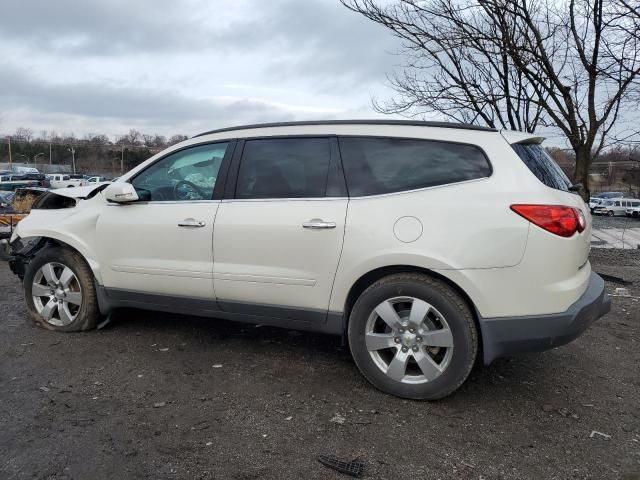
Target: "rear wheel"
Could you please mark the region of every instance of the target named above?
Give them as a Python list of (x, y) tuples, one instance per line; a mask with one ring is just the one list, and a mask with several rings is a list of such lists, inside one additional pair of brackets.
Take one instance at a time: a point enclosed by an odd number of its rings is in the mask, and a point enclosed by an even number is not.
[(349, 342), (355, 362), (365, 377), (377, 388), (387, 393), (406, 398), (434, 400), (447, 396), (457, 389), (466, 379), (474, 364), (477, 352), (477, 334), (472, 313), (463, 298), (449, 286), (444, 283), (422, 274), (395, 274), (384, 278), (374, 283), (360, 296), (351, 312), (348, 331)]
[(30, 262), (25, 272), (24, 283), (25, 296), (28, 313), (37, 324), (51, 330), (69, 332), (86, 330), (95, 328), (100, 318), (92, 272), (82, 257), (74, 251), (58, 247), (49, 247), (38, 253)]

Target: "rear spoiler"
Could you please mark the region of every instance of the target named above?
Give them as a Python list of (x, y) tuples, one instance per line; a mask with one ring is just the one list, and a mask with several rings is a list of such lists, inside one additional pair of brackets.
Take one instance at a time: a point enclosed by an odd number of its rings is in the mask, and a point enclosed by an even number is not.
[(510, 144), (541, 144), (545, 139), (545, 137), (539, 136), (529, 133), (522, 132), (509, 130), (501, 130), (500, 132), (503, 137)]

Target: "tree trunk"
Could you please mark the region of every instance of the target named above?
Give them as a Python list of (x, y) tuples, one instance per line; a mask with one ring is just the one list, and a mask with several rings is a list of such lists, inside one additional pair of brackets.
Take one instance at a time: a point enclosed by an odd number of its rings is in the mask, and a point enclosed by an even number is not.
[(574, 179), (574, 183), (581, 183), (583, 187), (580, 192), (581, 195), (586, 202), (588, 202), (590, 197), (590, 179), (589, 174), (591, 159), (589, 150), (583, 146), (579, 146), (574, 148), (576, 164), (575, 162)]

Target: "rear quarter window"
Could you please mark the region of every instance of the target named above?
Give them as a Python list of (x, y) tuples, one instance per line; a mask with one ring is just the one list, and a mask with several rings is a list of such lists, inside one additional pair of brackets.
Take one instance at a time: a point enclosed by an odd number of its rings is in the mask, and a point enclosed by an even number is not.
[(521, 159), (529, 169), (542, 183), (551, 188), (568, 192), (572, 183), (563, 171), (541, 145), (537, 144), (513, 144), (512, 147)]
[(340, 149), (348, 188), (350, 196), (366, 196), (405, 191), (460, 182), (491, 176), (492, 168), (482, 150), (476, 146), (446, 142), (416, 139), (357, 137), (344, 137), (339, 139)]

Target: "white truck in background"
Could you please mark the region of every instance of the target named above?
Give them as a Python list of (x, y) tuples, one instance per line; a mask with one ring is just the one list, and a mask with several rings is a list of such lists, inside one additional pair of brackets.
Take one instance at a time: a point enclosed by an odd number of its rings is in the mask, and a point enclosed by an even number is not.
[(52, 189), (72, 187), (79, 187), (87, 185), (86, 180), (82, 179), (75, 179), (71, 178), (69, 174), (50, 174), (48, 176)]

